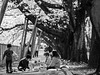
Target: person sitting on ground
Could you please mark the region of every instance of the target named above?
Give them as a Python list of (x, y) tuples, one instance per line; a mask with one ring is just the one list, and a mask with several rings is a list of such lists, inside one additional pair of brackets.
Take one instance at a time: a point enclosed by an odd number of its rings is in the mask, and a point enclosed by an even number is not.
[(53, 51), (52, 54), (52, 59), (50, 65), (46, 68), (49, 69), (55, 69), (60, 68), (60, 59), (58, 54), (57, 51)]
[(19, 71), (25, 71), (26, 69), (30, 69), (29, 66), (29, 61), (31, 58), (31, 56), (27, 55), (24, 59), (23, 57), (19, 63), (18, 68)]
[(49, 53), (44, 53), (44, 55), (46, 58), (45, 63), (47, 67), (50, 65), (51, 59)]

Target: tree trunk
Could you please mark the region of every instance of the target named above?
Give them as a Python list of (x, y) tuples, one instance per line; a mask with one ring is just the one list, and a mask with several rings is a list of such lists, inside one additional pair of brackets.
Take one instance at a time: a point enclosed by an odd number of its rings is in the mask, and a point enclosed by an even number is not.
[[(97, 67), (99, 58), (100, 56), (100, 39), (94, 30), (93, 29), (92, 39), (92, 43), (90, 53), (89, 66), (92, 67)], [(99, 64), (100, 64), (100, 63), (99, 62)]]
[[(90, 13), (90, 17), (92, 24), (93, 28), (92, 37), (92, 41), (90, 54), (89, 65), (91, 67), (97, 67), (99, 58), (100, 56), (100, 28), (99, 30), (100, 26), (100, 20), (99, 22), (100, 18), (100, 0), (93, 0), (92, 7)], [(99, 62), (99, 64), (100, 64), (100, 63)]]
[(9, 0), (3, 0), (2, 6), (0, 12), (0, 25), (1, 27), (2, 20), (5, 13), (5, 12), (7, 5), (7, 4)]

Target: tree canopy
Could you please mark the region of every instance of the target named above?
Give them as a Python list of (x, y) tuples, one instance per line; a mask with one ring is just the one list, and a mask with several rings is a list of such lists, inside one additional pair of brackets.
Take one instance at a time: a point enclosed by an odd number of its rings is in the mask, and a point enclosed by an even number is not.
[[(93, 45), (95, 41), (92, 41), (92, 39), (96, 40), (100, 38), (99, 31), (99, 9), (99, 0), (93, 1), (95, 0), (61, 0), (61, 4), (55, 3), (51, 3), (47, 1), (43, 0), (36, 0), (34, 1), (39, 8), (37, 13), (35, 12), (32, 13), (32, 12), (29, 5), (22, 0), (11, 0), (15, 5), (17, 9), (18, 9), (23, 13), (26, 18), (31, 21), (29, 24), (29, 26), (34, 25), (35, 23), (36, 18), (38, 17), (38, 20), (36, 26), (38, 28), (41, 30), (42, 30), (42, 37), (48, 45), (58, 51), (62, 58), (65, 59), (66, 59), (79, 62), (81, 61), (86, 62), (88, 61), (87, 58), (86, 52), (89, 51), (90, 51), (90, 59), (88, 60), (92, 60), (91, 55), (95, 53), (91, 52), (94, 51), (93, 49), (94, 47)], [(93, 29), (89, 30), (91, 31), (91, 34), (93, 34), (91, 38), (86, 34), (86, 28), (87, 24), (92, 24), (90, 26), (92, 25)], [(21, 26), (21, 27), (25, 24), (18, 24), (11, 28), (0, 28), (3, 30), (8, 30)], [(86, 40), (88, 41), (89, 47), (87, 50), (86, 44)], [(32, 29), (30, 28), (27, 29), (30, 31), (32, 31)], [(43, 18), (43, 17), (48, 17), (44, 19)], [(96, 38), (96, 39), (93, 37), (94, 35)], [(86, 19), (87, 19), (89, 20), (87, 22)], [(43, 13), (45, 14), (41, 14), (41, 12)], [(98, 52), (98, 50), (95, 50), (96, 51)], [(33, 9), (36, 10), (36, 9), (37, 8)], [(39, 14), (40, 12), (40, 16)], [(87, 18), (91, 18), (89, 19)], [(98, 42), (97, 44), (99, 44)], [(92, 23), (89, 23), (90, 22)]]

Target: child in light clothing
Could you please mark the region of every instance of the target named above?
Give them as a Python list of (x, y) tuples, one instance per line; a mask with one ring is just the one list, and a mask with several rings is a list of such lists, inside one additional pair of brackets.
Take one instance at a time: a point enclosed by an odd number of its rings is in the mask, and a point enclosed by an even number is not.
[(49, 53), (44, 53), (44, 55), (46, 58), (45, 63), (47, 67), (49, 66), (51, 62), (51, 57), (50, 59)]
[(49, 69), (53, 69), (60, 68), (60, 59), (58, 53), (55, 51), (53, 51), (52, 54), (52, 59), (50, 65), (46, 68)]

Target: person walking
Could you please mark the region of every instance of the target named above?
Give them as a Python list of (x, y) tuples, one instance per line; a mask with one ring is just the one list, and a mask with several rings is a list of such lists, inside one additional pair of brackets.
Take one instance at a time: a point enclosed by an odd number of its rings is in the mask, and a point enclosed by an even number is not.
[(7, 44), (7, 50), (5, 51), (3, 55), (3, 57), (2, 61), (5, 57), (6, 55), (6, 73), (12, 73), (12, 59), (13, 51), (11, 49), (12, 45), (11, 44)]

